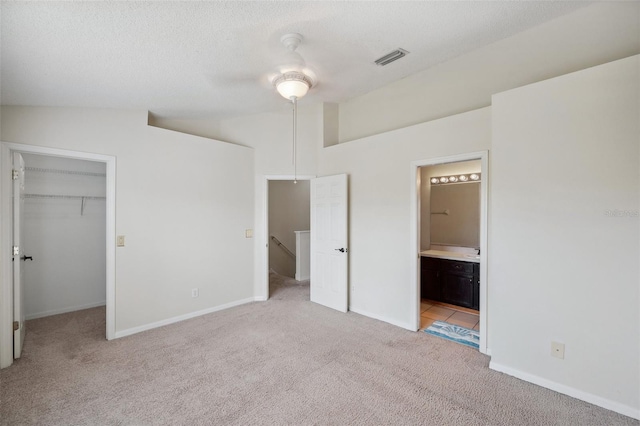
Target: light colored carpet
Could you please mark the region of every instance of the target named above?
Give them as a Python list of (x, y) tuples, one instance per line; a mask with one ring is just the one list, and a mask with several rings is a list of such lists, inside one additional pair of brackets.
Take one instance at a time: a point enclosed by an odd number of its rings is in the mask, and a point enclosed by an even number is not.
[(273, 271), (271, 271), (269, 275), (270, 293), (270, 300), (308, 301), (310, 300), (309, 280), (301, 281), (297, 281), (293, 278), (281, 275)]
[(467, 347), (420, 332), (411, 332), (352, 313), (342, 314), (309, 302), (309, 286), (281, 278), (274, 283), (270, 301), (249, 304), (109, 342), (104, 340), (104, 308), (98, 308), (29, 321), (24, 356), (11, 367), (0, 371), (0, 423), (4, 425), (273, 425), (277, 424), (302, 425), (319, 424), (344, 425), (638, 425), (637, 421), (488, 369), (489, 358)]

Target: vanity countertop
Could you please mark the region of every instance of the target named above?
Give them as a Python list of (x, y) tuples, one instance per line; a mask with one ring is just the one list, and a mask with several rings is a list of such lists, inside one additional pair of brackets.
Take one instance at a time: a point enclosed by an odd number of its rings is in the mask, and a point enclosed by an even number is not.
[(480, 263), (480, 256), (473, 254), (468, 254), (457, 252), (451, 251), (431, 250), (428, 250), (420, 252), (420, 256), (425, 257), (430, 257), (444, 259), (476, 263)]

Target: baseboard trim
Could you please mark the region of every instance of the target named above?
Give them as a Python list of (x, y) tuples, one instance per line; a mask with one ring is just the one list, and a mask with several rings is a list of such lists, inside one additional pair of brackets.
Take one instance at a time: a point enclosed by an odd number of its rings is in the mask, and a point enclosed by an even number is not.
[(159, 321), (140, 326), (118, 331), (115, 334), (115, 339), (128, 336), (149, 330), (179, 322), (215, 312), (227, 309), (256, 301), (256, 297), (252, 297), (232, 302), (214, 307), (185, 314)]
[(25, 320), (28, 320), (40, 318), (66, 313), (87, 309), (93, 308), (106, 305), (106, 301), (97, 302), (89, 304), (81, 305), (65, 308), (37, 313), (33, 314), (25, 315)]
[(349, 311), (368, 317), (374, 319), (378, 320), (412, 331), (416, 331), (415, 326), (408, 323), (403, 322), (380, 315), (369, 312), (361, 309), (357, 307), (350, 306)]
[(254, 301), (266, 301), (268, 300), (266, 296), (256, 296), (255, 298), (254, 296)]
[(640, 419), (640, 410), (596, 395), (534, 375), (491, 361), (488, 368), (523, 380), (569, 396), (624, 415), (636, 419)]

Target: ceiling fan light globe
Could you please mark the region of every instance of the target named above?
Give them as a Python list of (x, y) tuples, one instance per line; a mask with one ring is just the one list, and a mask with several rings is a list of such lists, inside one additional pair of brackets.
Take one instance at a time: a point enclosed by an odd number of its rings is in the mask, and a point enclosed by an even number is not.
[(306, 95), (308, 91), (309, 87), (306, 83), (301, 81), (290, 80), (288, 81), (284, 81), (277, 85), (277, 89), (281, 96), (287, 99), (290, 99), (294, 97), (299, 99)]
[(287, 99), (295, 98), (299, 99), (306, 95), (312, 84), (311, 80), (305, 74), (297, 72), (283, 73), (274, 80), (273, 84), (280, 95)]

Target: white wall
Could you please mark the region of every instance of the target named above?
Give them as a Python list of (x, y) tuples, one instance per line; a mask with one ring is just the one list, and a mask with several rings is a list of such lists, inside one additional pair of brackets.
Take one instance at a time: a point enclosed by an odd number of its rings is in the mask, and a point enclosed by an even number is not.
[(417, 254), (417, 246), (411, 251), (412, 242), (416, 242), (418, 235), (411, 235), (411, 198), (419, 196), (411, 191), (411, 180), (417, 178), (412, 173), (411, 162), (467, 153), (489, 150), (491, 141), (490, 108), (482, 109), (425, 123), (343, 144), (334, 145), (321, 151), (319, 165), (320, 175), (343, 173), (349, 174), (349, 263), (350, 309), (411, 329), (416, 321), (412, 307), (418, 284), (411, 278), (410, 260)]
[[(310, 182), (304, 179), (297, 182), (282, 180), (269, 181), (269, 235), (274, 236), (288, 249), (297, 256), (295, 231), (309, 230), (310, 222)], [(282, 275), (294, 278), (296, 270), (296, 261), (271, 239), (269, 245), (269, 267)]]
[(430, 204), (431, 196), (431, 185), (429, 184), (431, 177), (458, 174), (481, 173), (481, 162), (478, 160), (467, 161), (443, 164), (421, 167), (420, 170), (421, 181), (420, 190), (421, 197), (420, 208), (420, 216), (421, 250), (429, 250), (431, 242), (431, 208)]
[(475, 50), (369, 93), (341, 103), (339, 107), (340, 141), (344, 142), (491, 105), (491, 95), (538, 81), (640, 53), (640, 2), (617, 2), (598, 2), (520, 33)]
[[(268, 265), (265, 249), (268, 239), (266, 216), (268, 201), (266, 192), (267, 184), (267, 176), (294, 176), (292, 161), (292, 122), (291, 109), (287, 108), (277, 112), (260, 114), (223, 120), (220, 125), (221, 138), (230, 142), (252, 147), (255, 153), (255, 164), (254, 171), (255, 181), (254, 252), (255, 256), (254, 277), (254, 291), (257, 299), (266, 299), (268, 288)], [(306, 105), (303, 100), (298, 109), (298, 176), (314, 176), (317, 172), (318, 153), (323, 143), (323, 104)]]
[[(493, 97), (490, 217), (489, 286), (490, 338), (492, 354), (492, 367), (638, 418), (640, 414), (639, 216), (640, 198), (639, 170), (640, 62), (636, 56), (499, 94)], [(552, 340), (566, 344), (565, 360), (549, 356)]]
[[(266, 299), (268, 288), (268, 257), (265, 252), (265, 248), (269, 241), (266, 221), (268, 204), (267, 193), (267, 176), (280, 178), (284, 176), (293, 178), (294, 172), (292, 161), (292, 115), (291, 104), (282, 99), (281, 107), (276, 111), (246, 116), (218, 119), (214, 117), (205, 117), (198, 119), (168, 119), (160, 117), (151, 117), (149, 123), (155, 126), (201, 136), (223, 140), (231, 143), (253, 148), (255, 161), (254, 173), (255, 183), (254, 202), (256, 207), (254, 218), (254, 254), (255, 258), (254, 273), (255, 294), (258, 299)], [(335, 105), (307, 104), (307, 99), (301, 99), (298, 108), (298, 176), (314, 177), (317, 172), (317, 156), (326, 139), (329, 144), (337, 139), (337, 130), (333, 127), (337, 120), (337, 109)], [(331, 116), (332, 120), (324, 120), (325, 115)]]
[[(80, 199), (62, 199), (26, 198), (24, 204), (24, 234), (23, 245), (26, 253), (35, 259), (24, 263), (25, 314), (28, 319), (104, 305), (106, 298), (106, 200), (86, 200), (83, 212)], [(25, 174), (25, 194), (72, 195), (106, 197), (105, 163), (68, 159), (30, 154), (23, 154), (27, 170)], [(100, 174), (103, 176), (53, 173), (29, 170), (29, 168), (52, 169)]]
[(220, 119), (215, 117), (208, 117), (204, 120), (202, 117), (194, 118), (170, 118), (157, 116), (149, 112), (148, 117), (148, 124), (152, 126), (177, 131), (182, 133), (214, 139), (220, 139)]
[[(22, 107), (2, 107), (2, 141), (11, 142), (117, 156), (116, 209), (117, 235), (126, 235), (126, 246), (116, 250), (116, 335), (139, 330), (154, 324), (253, 299), (253, 240), (245, 238), (245, 230), (253, 226), (253, 150), (243, 147), (147, 126), (147, 112), (139, 111)], [(191, 298), (191, 288), (200, 288), (198, 298)]]

